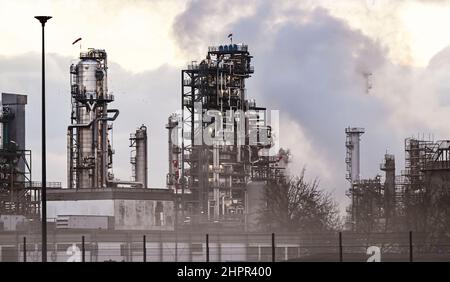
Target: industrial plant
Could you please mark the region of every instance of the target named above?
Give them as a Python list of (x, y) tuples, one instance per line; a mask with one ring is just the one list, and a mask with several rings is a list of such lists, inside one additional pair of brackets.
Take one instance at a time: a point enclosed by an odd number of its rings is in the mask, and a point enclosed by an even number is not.
[[(283, 168), (276, 155), (270, 155), (269, 150), (274, 146), (271, 128), (265, 108), (257, 106), (254, 100), (247, 98), (245, 82), (254, 71), (248, 47), (242, 43), (209, 47), (206, 58), (199, 63), (193, 62), (182, 72), (181, 114), (172, 114), (166, 127), (168, 131), (168, 164), (167, 187), (148, 188), (148, 131), (146, 125), (138, 126), (130, 136), (130, 150), (131, 180), (117, 179), (113, 173), (113, 159), (114, 151), (111, 132), (115, 119), (120, 118), (119, 109), (112, 108), (114, 97), (108, 90), (108, 63), (106, 50), (90, 49), (80, 53), (78, 62), (70, 65), (70, 88), (71, 102), (70, 123), (67, 129), (67, 187), (62, 187), (60, 182), (46, 183), (48, 198), (48, 218), (55, 220), (54, 228), (95, 228), (119, 230), (172, 230), (176, 228), (230, 228), (241, 231), (247, 230), (256, 224), (254, 214), (259, 204), (264, 183), (277, 181), (283, 177)], [(25, 149), (25, 115), (26, 95), (2, 93), (2, 181), (1, 214), (7, 224), (2, 227), (6, 230), (16, 230), (20, 224), (30, 223), (39, 219), (40, 195), (41, 183), (32, 181), (31, 174), (31, 151)], [(11, 224), (12, 215), (21, 219)]]
[[(179, 96), (180, 108), (178, 112), (165, 114), (169, 115), (165, 130), (140, 123), (130, 130), (129, 148), (113, 148), (112, 131), (114, 122), (121, 117), (119, 107), (114, 108), (114, 97), (108, 89), (108, 56), (104, 49), (91, 49), (80, 53), (78, 61), (70, 66), (67, 93), (71, 98), (71, 111), (67, 113), (67, 187), (62, 187), (61, 182), (40, 183), (32, 179), (32, 152), (27, 149), (25, 141), (25, 118), (27, 95), (2, 93), (0, 119), (1, 130), (0, 155), (0, 261), (38, 260), (37, 254), (40, 250), (41, 192), (45, 184), (49, 241), (48, 255), (52, 261), (85, 261), (87, 255), (90, 261), (191, 261), (209, 259), (218, 261), (237, 260), (263, 261), (296, 259), (319, 252), (334, 253), (338, 243), (342, 262), (342, 244), (348, 244), (351, 254), (363, 253), (375, 234), (384, 236), (404, 232), (428, 233), (423, 241), (430, 246), (445, 234), (447, 215), (447, 184), (450, 174), (450, 141), (428, 141), (411, 138), (405, 140), (405, 169), (397, 174), (394, 154), (386, 154), (380, 166), (383, 173), (366, 180), (361, 177), (360, 165), (362, 140), (367, 130), (357, 127), (345, 127), (348, 194), (351, 201), (343, 230), (349, 239), (343, 241), (341, 232), (337, 238), (333, 232), (319, 235), (302, 234), (300, 239), (290, 234), (277, 238), (275, 248), (275, 234), (260, 234), (259, 215), (270, 200), (264, 197), (265, 187), (289, 184), (286, 163), (277, 143), (279, 136), (275, 117), (264, 107), (257, 105), (245, 85), (255, 71), (248, 45), (231, 43), (208, 47), (204, 60), (191, 62), (181, 71), (180, 92), (170, 94)], [(167, 159), (166, 187), (149, 187), (148, 173), (151, 135), (167, 133)], [(113, 172), (115, 150), (130, 150), (130, 179), (118, 179)], [(399, 256), (405, 254), (403, 242), (389, 242), (389, 252)]]
[(276, 181), (283, 177), (283, 169), (276, 155), (270, 155), (269, 150), (273, 146), (272, 129), (269, 123), (266, 108), (257, 106), (255, 100), (247, 98), (245, 83), (254, 71), (247, 45), (230, 44), (210, 47), (205, 59), (198, 63), (193, 61), (186, 69), (182, 70), (181, 116), (172, 115), (167, 125), (169, 133), (169, 173), (167, 179), (168, 187), (174, 192), (177, 212), (182, 215), (184, 222), (195, 225), (204, 225), (217, 224), (240, 230), (245, 230), (255, 223), (251, 214), (256, 204), (255, 197), (248, 196), (259, 190), (260, 195), (265, 183)]
[(363, 232), (368, 234), (376, 232), (394, 232), (409, 231), (427, 233), (428, 237), (425, 243), (432, 244), (444, 239), (448, 228), (448, 194), (450, 170), (450, 140), (433, 141), (416, 138), (406, 138), (404, 147), (405, 169), (396, 174), (395, 156), (387, 153), (380, 165), (380, 170), (384, 172), (384, 183), (380, 174), (370, 179), (360, 179), (360, 148), (361, 136), (366, 130), (362, 128), (349, 127), (345, 129), (347, 154), (346, 155), (347, 173), (346, 177), (350, 184), (348, 195), (352, 201), (348, 209), (348, 228), (355, 232)]

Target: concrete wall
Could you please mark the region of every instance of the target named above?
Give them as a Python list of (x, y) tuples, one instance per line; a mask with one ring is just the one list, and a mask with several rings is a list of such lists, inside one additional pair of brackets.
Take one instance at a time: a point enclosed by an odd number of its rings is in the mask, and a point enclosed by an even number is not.
[(58, 215), (79, 215), (102, 216), (114, 216), (114, 230), (174, 230), (174, 207), (172, 201), (154, 200), (136, 200), (110, 199), (108, 200), (70, 200), (48, 201), (47, 213), (50, 220), (56, 219)]
[(84, 215), (107, 216), (114, 216), (114, 200), (62, 200), (60, 201), (48, 201), (47, 206), (47, 218), (51, 219), (55, 219), (59, 215)]
[(115, 224), (115, 230), (174, 230), (174, 219), (173, 202), (169, 201), (143, 200), (115, 200), (114, 206)]

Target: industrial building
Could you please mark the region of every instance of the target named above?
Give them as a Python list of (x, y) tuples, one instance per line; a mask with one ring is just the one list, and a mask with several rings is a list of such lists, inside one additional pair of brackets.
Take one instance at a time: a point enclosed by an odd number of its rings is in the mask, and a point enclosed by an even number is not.
[(350, 188), (347, 192), (347, 196), (351, 198), (351, 203), (347, 210), (348, 216), (346, 224), (348, 229), (357, 232), (371, 233), (376, 232), (390, 232), (400, 230), (398, 219), (399, 209), (398, 191), (396, 189), (395, 160), (395, 156), (391, 154), (385, 154), (380, 166), (380, 170), (384, 172), (384, 183), (380, 174), (378, 174), (373, 178), (367, 179), (362, 179), (360, 172), (360, 147), (361, 135), (365, 133), (365, 128), (349, 127), (345, 129), (346, 137), (346, 157), (347, 171), (346, 178), (350, 184)]
[[(71, 104), (70, 123), (67, 130), (67, 187), (62, 188), (60, 183), (47, 183), (47, 213), (49, 225), (49, 255), (53, 261), (66, 261), (70, 248), (78, 248), (81, 238), (88, 239), (87, 253), (91, 261), (113, 260), (136, 261), (147, 255), (154, 261), (175, 260), (194, 261), (203, 259), (206, 254), (205, 233), (211, 234), (211, 260), (247, 260), (264, 261), (269, 259), (270, 237), (253, 231), (258, 231), (258, 214), (267, 202), (263, 195), (266, 186), (285, 182), (285, 163), (281, 152), (274, 153), (276, 134), (266, 109), (247, 96), (246, 82), (254, 72), (248, 46), (241, 44), (226, 44), (209, 47), (205, 58), (199, 63), (194, 61), (181, 71), (180, 113), (169, 115), (166, 127), (168, 135), (168, 159), (167, 188), (148, 187), (148, 127), (144, 124), (134, 129), (130, 135), (130, 179), (119, 179), (113, 175), (114, 149), (111, 131), (115, 120), (119, 117), (119, 109), (111, 108), (115, 98), (108, 90), (108, 67), (106, 50), (92, 49), (80, 53), (79, 61), (70, 66), (70, 86)], [(385, 242), (385, 235), (395, 247), (388, 250), (394, 255), (404, 256), (404, 238), (391, 240), (390, 233), (408, 231), (421, 232), (419, 242), (431, 245), (449, 232), (450, 200), (450, 140), (433, 141), (410, 138), (405, 139), (405, 169), (396, 175), (395, 155), (385, 154), (379, 169), (385, 173), (366, 180), (360, 176), (361, 139), (366, 130), (358, 127), (347, 127), (345, 131), (347, 178), (350, 184), (347, 194), (351, 200), (347, 220), (349, 253), (364, 253), (369, 242), (365, 235), (375, 235), (376, 242)], [(31, 152), (25, 148), (25, 115), (26, 95), (2, 93), (0, 119), (1, 132), (0, 157), (0, 260), (22, 259), (20, 236), (28, 236), (31, 247), (26, 253), (35, 254), (40, 250), (37, 224), (40, 213), (40, 195), (41, 183), (32, 181)], [(301, 240), (290, 233), (277, 238), (277, 260), (285, 260), (308, 255), (318, 251), (331, 252), (336, 251), (337, 234), (329, 233), (317, 238), (310, 234), (301, 235)], [(150, 238), (143, 242), (144, 252), (140, 240), (148, 234)]]
[(39, 218), (40, 210), (40, 197), (39, 188), (32, 182), (31, 167), (31, 151), (26, 149), (25, 138), (25, 106), (27, 103), (27, 96), (18, 94), (2, 93), (1, 97), (0, 128), (0, 224), (0, 230), (4, 229), (8, 230), (15, 229), (17, 225), (25, 222), (28, 220), (35, 220)]
[(266, 182), (279, 180), (283, 174), (277, 156), (270, 156), (269, 151), (273, 144), (272, 131), (265, 108), (257, 106), (254, 100), (248, 99), (245, 83), (254, 71), (251, 61), (252, 57), (249, 52), (247, 45), (239, 44), (209, 46), (206, 58), (199, 63), (194, 61), (181, 71), (182, 82), (181, 105), (181, 115), (170, 115), (167, 126), (169, 138), (169, 172), (166, 185), (175, 193), (178, 220), (182, 224), (208, 226), (212, 224), (216, 226), (226, 226), (243, 230), (250, 225), (248, 217), (253, 206), (260, 204), (259, 200), (253, 201), (254, 197), (248, 197), (249, 184), (261, 193)]
[[(119, 110), (110, 108), (110, 104), (114, 101), (114, 96), (108, 92), (108, 67), (106, 50), (90, 49), (80, 53), (79, 62), (70, 66), (70, 80), (71, 110), (67, 136), (67, 188), (61, 188), (61, 183), (46, 183), (48, 220), (54, 228), (61, 229), (152, 230), (174, 230), (173, 191), (163, 188), (157, 189), (148, 187), (148, 168), (147, 127), (143, 124), (130, 135), (130, 148), (131, 180), (117, 179), (112, 172), (114, 148), (112, 148), (111, 132), (114, 120), (119, 116)], [(2, 93), (2, 110), (0, 120), (2, 129), (0, 149), (0, 219), (2, 230), (17, 230), (20, 226), (34, 231), (30, 223), (39, 219), (40, 211), (40, 193), (41, 183), (31, 181), (31, 151), (25, 148), (25, 107), (28, 98), (23, 95)]]
[[(112, 130), (114, 121), (119, 117), (119, 109), (113, 108), (114, 97), (108, 90), (108, 63), (106, 50), (92, 49), (80, 53), (79, 60), (70, 66), (70, 88), (71, 102), (70, 123), (67, 130), (67, 188), (62, 188), (60, 183), (47, 183), (48, 205), (48, 220), (55, 222), (55, 228), (83, 228), (80, 222), (85, 222), (85, 229), (92, 228), (93, 221), (98, 222), (100, 229), (117, 230), (172, 230), (177, 226), (182, 229), (202, 225), (206, 227), (228, 227), (232, 230), (253, 230), (257, 228), (256, 214), (264, 201), (262, 197), (264, 186), (282, 180), (284, 168), (276, 154), (269, 154), (274, 145), (273, 134), (266, 108), (257, 106), (254, 100), (247, 98), (245, 82), (254, 72), (248, 46), (241, 44), (232, 44), (209, 47), (206, 58), (199, 63), (193, 62), (182, 71), (181, 114), (171, 115), (167, 124), (168, 134), (169, 169), (167, 177), (167, 187), (159, 189), (148, 187), (148, 127), (143, 124), (130, 135), (130, 152), (131, 178), (126, 180), (116, 178), (113, 173), (113, 157), (115, 150), (112, 146)], [(10, 170), (3, 177), (1, 205), (2, 214), (20, 215), (27, 218), (39, 216), (39, 197), (40, 183), (31, 180), (31, 152), (25, 150), (24, 119), (26, 96), (3, 94), (3, 135), (1, 157), (7, 165), (2, 166), (2, 170)]]
[(48, 189), (48, 217), (55, 219), (57, 228), (76, 228), (69, 222), (78, 222), (77, 228), (83, 228), (81, 223), (85, 222), (87, 229), (92, 228), (92, 221), (96, 220), (100, 225), (95, 229), (124, 230), (174, 230), (172, 190), (164, 189), (149, 189), (148, 184), (148, 166), (147, 127), (143, 124), (130, 135), (130, 148), (131, 180), (125, 180), (117, 179), (113, 173), (113, 158), (114, 150), (110, 132), (113, 127), (113, 123), (119, 115), (119, 110), (110, 108), (110, 104), (114, 101), (114, 96), (108, 92), (108, 75), (107, 54), (105, 50), (97, 49), (90, 49), (86, 52), (81, 52), (78, 63), (70, 65), (72, 109), (70, 117), (71, 123), (68, 127), (67, 141), (68, 161), (68, 189)]
[(444, 236), (450, 226), (448, 220), (450, 213), (449, 206), (450, 192), (450, 141), (446, 140), (435, 141), (410, 138), (405, 138), (405, 169), (401, 171), (400, 175), (396, 175), (395, 156), (387, 153), (379, 169), (385, 172), (383, 183), (379, 174), (372, 179), (360, 179), (359, 173), (360, 143), (360, 136), (364, 133), (364, 129), (350, 127), (345, 130), (347, 137), (346, 145), (347, 151), (346, 161), (347, 165), (347, 178), (351, 185), (347, 194), (351, 200), (351, 204), (348, 209), (348, 228), (353, 231), (370, 233), (375, 232), (389, 232), (404, 231), (425, 232), (429, 235), (427, 243), (438, 240)]

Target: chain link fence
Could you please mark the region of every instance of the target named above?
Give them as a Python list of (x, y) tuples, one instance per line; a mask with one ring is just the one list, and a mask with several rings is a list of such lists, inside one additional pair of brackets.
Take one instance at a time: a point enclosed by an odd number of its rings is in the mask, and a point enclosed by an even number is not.
[[(142, 234), (138, 233), (115, 233), (97, 232), (83, 233), (63, 232), (48, 235), (48, 262), (105, 262), (109, 261), (124, 262), (215, 262), (247, 261), (251, 262), (314, 261), (324, 262), (337, 261), (405, 261), (450, 261), (450, 239), (441, 240), (437, 243), (430, 243), (427, 234), (419, 233), (384, 233), (366, 234), (352, 233), (290, 234), (262, 233), (228, 234), (181, 233), (167, 232)], [(41, 258), (41, 239), (40, 234), (5, 233), (0, 235), (0, 261), (4, 262), (11, 261), (40, 262)]]

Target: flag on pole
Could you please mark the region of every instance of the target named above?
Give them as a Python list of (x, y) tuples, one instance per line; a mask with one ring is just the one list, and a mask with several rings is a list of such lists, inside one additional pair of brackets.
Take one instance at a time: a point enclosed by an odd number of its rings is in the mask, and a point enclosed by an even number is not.
[(228, 38), (231, 38), (233, 35), (231, 32), (228, 36)]
[(76, 39), (72, 44), (73, 45), (82, 40), (81, 36), (80, 38)]

